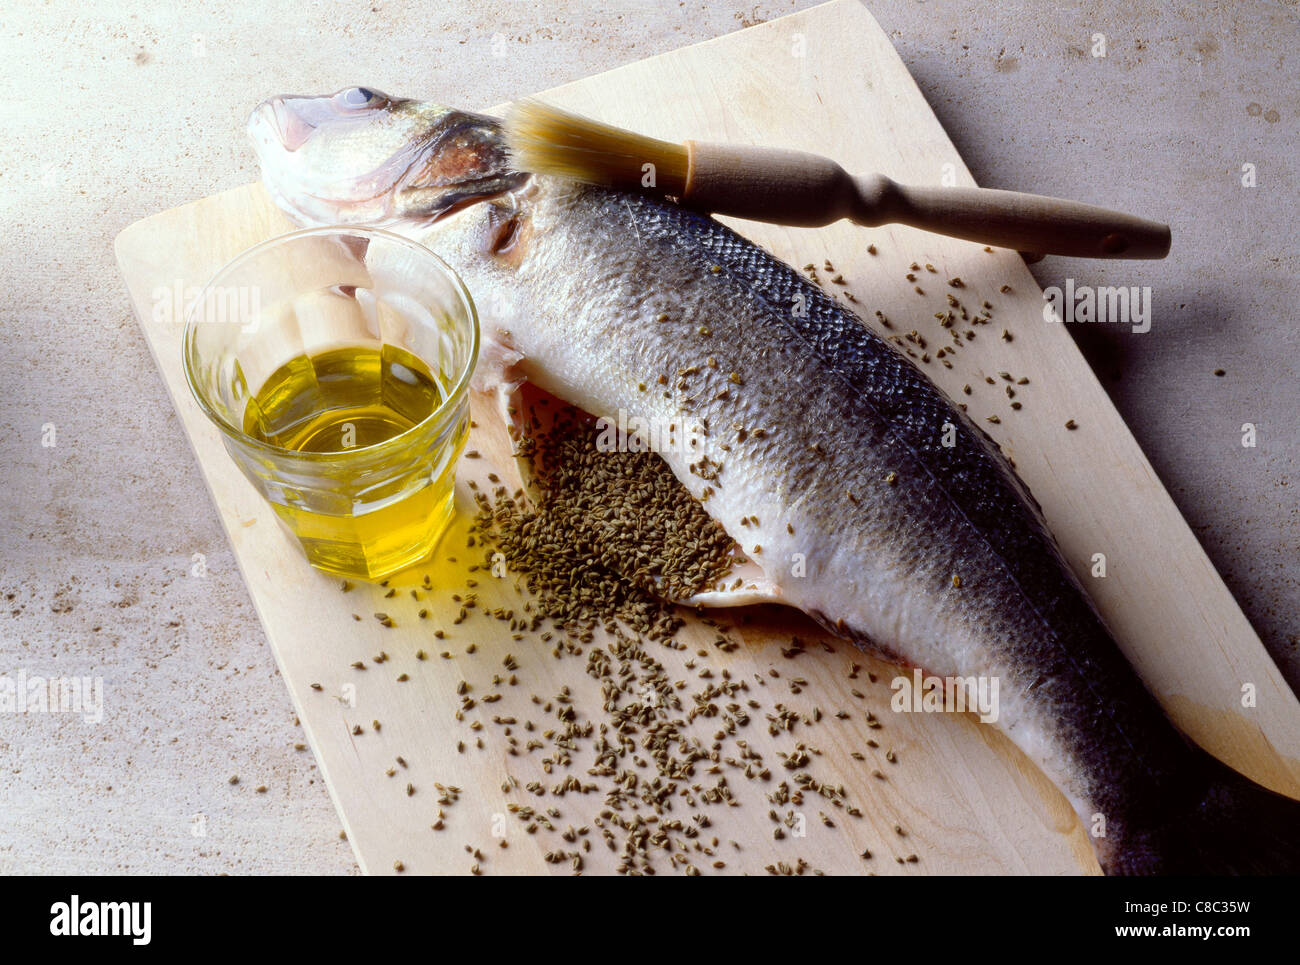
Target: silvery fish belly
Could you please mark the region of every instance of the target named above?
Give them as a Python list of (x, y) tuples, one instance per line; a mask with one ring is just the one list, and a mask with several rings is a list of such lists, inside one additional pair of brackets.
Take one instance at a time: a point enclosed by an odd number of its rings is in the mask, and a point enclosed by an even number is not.
[(975, 677), (998, 682), (997, 725), (1056, 783), (1076, 808), (1107, 873), (1204, 873), (1296, 869), (1299, 805), (1253, 785), (1184, 741), (1129, 666), (1059, 554), (1033, 501), (989, 439), (903, 356), (788, 266), (712, 219), (665, 202), (512, 171), (493, 119), (353, 88), (325, 97), (272, 98), (255, 111), (249, 126), (270, 195), (300, 223), (367, 221), (389, 225), (428, 244), (459, 272), (479, 306), (485, 343), (479, 383), (509, 392), (525, 380), (594, 415), (648, 432), (678, 479), (738, 543), (749, 560), (744, 585), (704, 592), (691, 601), (714, 605), (777, 598), (860, 644), (940, 677)]

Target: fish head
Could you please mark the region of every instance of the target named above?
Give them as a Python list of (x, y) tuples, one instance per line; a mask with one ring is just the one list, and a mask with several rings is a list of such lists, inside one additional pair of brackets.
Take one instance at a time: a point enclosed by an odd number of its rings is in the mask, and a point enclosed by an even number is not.
[(326, 96), (280, 95), (260, 103), (247, 123), (266, 187), (275, 202), (301, 224), (384, 224), (398, 221), (431, 222), (465, 206), (515, 189), (528, 177), (511, 170), (499, 124), (495, 119), (426, 102), (392, 97), (372, 88), (350, 87)]

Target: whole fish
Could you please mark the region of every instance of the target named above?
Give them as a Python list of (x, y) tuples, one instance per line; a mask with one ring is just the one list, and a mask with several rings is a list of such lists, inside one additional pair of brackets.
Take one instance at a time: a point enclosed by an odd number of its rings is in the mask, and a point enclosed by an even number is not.
[(735, 595), (706, 591), (690, 601), (720, 604), (772, 598), (799, 608), (846, 637), (929, 676), (997, 679), (1000, 728), (1060, 787), (1085, 824), (1103, 870), (1116, 874), (1300, 871), (1300, 804), (1257, 786), (1185, 741), (1131, 668), (1063, 559), (1033, 500), (990, 439), (904, 356), (796, 271), (709, 217), (663, 201), (513, 171), (496, 119), (350, 87), (327, 97), (273, 97), (254, 110), (249, 127), (269, 194), (298, 223), (384, 223), (429, 245), (459, 272), (479, 307), (485, 343), (479, 378), (511, 389), (523, 379), (594, 415), (699, 427), (694, 444), (661, 451), (676, 476), (749, 555), (753, 578)]

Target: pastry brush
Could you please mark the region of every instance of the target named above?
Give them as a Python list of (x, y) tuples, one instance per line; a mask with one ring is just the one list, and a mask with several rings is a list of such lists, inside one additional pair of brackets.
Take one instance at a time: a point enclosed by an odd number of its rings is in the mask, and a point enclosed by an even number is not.
[(795, 226), (822, 226), (845, 218), (865, 227), (896, 223), (988, 245), (1041, 254), (1120, 259), (1164, 258), (1172, 239), (1167, 225), (1084, 203), (1006, 190), (901, 184), (879, 173), (852, 175), (831, 159), (802, 151), (690, 141), (678, 144), (641, 135), (528, 100), (513, 105), (506, 119), (507, 142), (515, 166), (520, 170), (565, 177), (629, 191), (670, 196), (689, 207), (717, 214)]

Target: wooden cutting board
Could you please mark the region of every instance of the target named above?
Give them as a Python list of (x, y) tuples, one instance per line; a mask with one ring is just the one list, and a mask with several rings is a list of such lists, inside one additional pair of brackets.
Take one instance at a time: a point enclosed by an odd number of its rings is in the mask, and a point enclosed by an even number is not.
[[(115, 249), (142, 327), (197, 456), (288, 687), (362, 867), (370, 873), (502, 873), (571, 872), (576, 849), (588, 874), (615, 870), (624, 832), (600, 817), (615, 778), (592, 774), (591, 739), (579, 740), (565, 763), (547, 736), (565, 705), (597, 732), (611, 721), (586, 660), (610, 641), (600, 633), (579, 654), (558, 655), (535, 639), (513, 639), (508, 625), (482, 613), (524, 604), (512, 580), (467, 573), (468, 480), (512, 475), (506, 439), (479, 399), (472, 444), (485, 458), (464, 461), (457, 493), (462, 516), (441, 551), (457, 558), (391, 581), (398, 594), (366, 585), (341, 593), (339, 581), (313, 571), (233, 464), (188, 393), (182, 373), (176, 290), (200, 285), (238, 251), (292, 227), (255, 184), (138, 221), (120, 234)], [(844, 280), (868, 326), (883, 311), (897, 335), (916, 327), (936, 346), (950, 277), (964, 279), (963, 301), (996, 305), (996, 322), (953, 356), (951, 370), (932, 360), (922, 367), (1005, 446), (1129, 658), (1185, 731), (1224, 760), (1268, 786), (1300, 797), (1300, 707), (1063, 327), (1043, 323), (1041, 292), (1018, 256), (899, 227), (802, 230), (734, 222), (740, 231), (796, 266), (830, 260)], [(779, 862), (837, 873), (1069, 873), (1097, 871), (1083, 830), (1060, 794), (998, 732), (966, 715), (891, 713), (889, 681), (901, 672), (820, 633), (796, 614), (764, 607), (719, 616), (734, 649), (716, 646), (717, 633), (691, 617), (680, 651), (652, 643), (646, 650), (681, 687), (683, 729), (719, 751), (677, 782), (662, 820), (672, 850), (654, 851), (657, 871), (759, 872)], [(850, 168), (921, 183), (974, 183), (883, 31), (855, 0), (839, 1), (545, 92), (556, 104), (673, 141), (693, 137), (803, 148), (833, 156)], [(728, 678), (745, 689), (714, 701), (720, 716), (685, 716), (704, 686)], [(811, 789), (785, 801), (798, 776), (843, 791), (842, 807)], [(1029, 378), (1011, 411), (999, 371)], [(750, 723), (724, 734), (730, 700), (748, 711)], [(642, 791), (656, 776), (628, 755), (617, 766), (639, 772)], [(477, 612), (454, 624), (465, 593), (478, 593)], [(746, 775), (736, 739), (763, 763)], [(619, 818), (651, 815), (650, 805), (624, 803)], [(592, 789), (553, 793), (570, 775)], [(1092, 576), (1095, 554), (1105, 554), (1106, 576)], [(397, 626), (383, 629), (371, 614), (389, 612)], [(903, 277), (915, 261), (921, 294)], [(724, 777), (731, 803), (711, 791)], [(807, 642), (804, 653), (789, 652), (795, 634)], [(773, 723), (785, 712), (796, 721), (791, 730)], [(615, 832), (612, 852), (598, 823)], [(426, 571), (437, 589), (418, 589)]]

